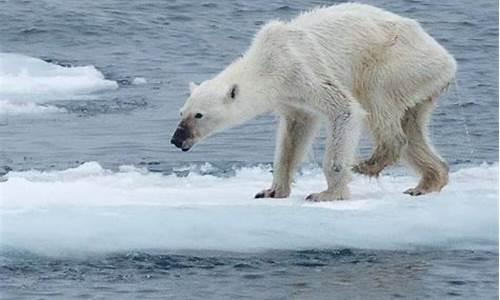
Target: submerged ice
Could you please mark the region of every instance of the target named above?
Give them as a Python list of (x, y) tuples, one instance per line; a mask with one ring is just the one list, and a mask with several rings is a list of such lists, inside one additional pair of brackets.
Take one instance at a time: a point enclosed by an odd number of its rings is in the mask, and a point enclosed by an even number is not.
[(155, 173), (129, 166), (121, 167), (119, 171), (106, 170), (95, 162), (88, 162), (76, 168), (59, 171), (42, 172), (38, 171), (10, 172), (0, 184), (1, 207), (2, 247), (22, 249), (49, 254), (60, 254), (76, 252), (114, 251), (133, 249), (204, 249), (238, 251), (249, 251), (271, 249), (338, 248), (347, 247), (373, 249), (412, 249), (421, 247), (463, 249), (497, 249), (498, 235), (498, 164), (463, 168), (451, 174), (449, 185), (441, 192), (415, 198), (402, 194), (402, 190), (416, 183), (417, 177), (386, 175), (374, 181), (357, 175), (351, 184), (353, 200), (310, 204), (302, 199), (307, 193), (323, 189), (325, 182), (319, 169), (306, 170), (297, 178), (292, 195), (287, 199), (252, 199), (253, 194), (269, 184), (272, 177), (267, 167), (242, 168), (229, 178), (191, 173), (185, 177)]

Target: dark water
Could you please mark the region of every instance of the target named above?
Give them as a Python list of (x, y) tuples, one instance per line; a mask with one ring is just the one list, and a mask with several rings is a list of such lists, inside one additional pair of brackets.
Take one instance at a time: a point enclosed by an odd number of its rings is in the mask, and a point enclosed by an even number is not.
[[(247, 48), (254, 33), (267, 19), (292, 17), (302, 10), (334, 1), (119, 1), (115, 0), (89, 1), (64, 0), (42, 1), (0, 1), (0, 50), (28, 55), (63, 65), (95, 65), (107, 78), (119, 82), (119, 89), (95, 95), (95, 99), (53, 101), (52, 105), (66, 109), (69, 113), (37, 116), (9, 116), (0, 123), (0, 171), (36, 169), (47, 170), (73, 167), (87, 161), (96, 161), (109, 168), (127, 164), (145, 167), (152, 171), (168, 173), (176, 166), (209, 162), (221, 170), (230, 170), (234, 166), (270, 163), (273, 157), (275, 117), (263, 116), (245, 125), (221, 133), (199, 145), (188, 154), (180, 152), (168, 143), (178, 120), (178, 110), (188, 95), (188, 81), (199, 82), (217, 73)], [(13, 249), (2, 252), (0, 259), (0, 292), (3, 299), (67, 299), (71, 298), (120, 299), (149, 298), (166, 299), (352, 299), (425, 298), (498, 299), (498, 251), (423, 249), (409, 252), (347, 249), (288, 251), (240, 254), (202, 251), (194, 253), (155, 250), (68, 258), (46, 257)], [(364, 1), (416, 19), (456, 57), (459, 67), (457, 82), (440, 100), (431, 123), (431, 136), (436, 147), (453, 168), (498, 160), (498, 4), (494, 1), (388, 1)], [(146, 77), (147, 85), (131, 85), (134, 77)], [(369, 154), (369, 142), (364, 141), (360, 153)], [(323, 147), (319, 139), (315, 151), (318, 160)]]
[(498, 299), (498, 259), (496, 253), (467, 251), (424, 251), (414, 252), (392, 251), (371, 251), (339, 249), (333, 250), (282, 251), (256, 254), (214, 253), (164, 254), (139, 252), (75, 259), (54, 259), (35, 256), (24, 253), (4, 253), (0, 266), (1, 287), (5, 299), (66, 299), (70, 298), (81, 299), (233, 299), (393, 299), (400, 298), (421, 299), (425, 298), (436, 299)]
[[(70, 114), (39, 119), (10, 117), (0, 129), (2, 144), (0, 165), (14, 170), (55, 168), (62, 169), (87, 161), (98, 161), (108, 168), (124, 164), (144, 165), (155, 171), (167, 171), (174, 165), (208, 161), (221, 166), (273, 161), (275, 120), (274, 116), (264, 116), (245, 125), (219, 134), (199, 145), (187, 155), (170, 146), (169, 140), (178, 120), (178, 111), (188, 94), (188, 82), (205, 80), (220, 71), (247, 48), (255, 32), (266, 20), (292, 17), (302, 10), (335, 2), (318, 1), (118, 1), (1, 1), (0, 20), (0, 47), (3, 52), (14, 52), (69, 65), (94, 65), (109, 78), (119, 82), (120, 89), (99, 96), (95, 101), (60, 101), (56, 104), (69, 110)], [(458, 78), (459, 90), (454, 87), (441, 99), (433, 117), (431, 135), (437, 148), (451, 164), (493, 162), (498, 160), (498, 14), (496, 1), (467, 2), (449, 0), (443, 1), (371, 1), (367, 2), (419, 20), (425, 28), (455, 56), (459, 65)], [(139, 76), (147, 79), (149, 84), (137, 86), (129, 84), (132, 79)], [(319, 159), (323, 143), (319, 140), (315, 148)], [(366, 156), (369, 150), (364, 142), (361, 153)], [(468, 126), (470, 137), (465, 134), (464, 125)]]

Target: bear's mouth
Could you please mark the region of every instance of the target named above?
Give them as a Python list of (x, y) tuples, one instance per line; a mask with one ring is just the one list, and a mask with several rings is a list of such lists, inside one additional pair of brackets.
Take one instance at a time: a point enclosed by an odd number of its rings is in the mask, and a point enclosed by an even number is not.
[(194, 143), (193, 139), (181, 140), (174, 138), (172, 138), (171, 143), (184, 152), (185, 152), (189, 151), (192, 147)]
[(180, 147), (183, 152), (186, 152), (190, 150), (195, 143), (195, 140), (193, 138), (189, 138), (185, 140), (182, 143), (181, 147)]
[(187, 141), (179, 141), (173, 140), (170, 142), (176, 146), (176, 147), (180, 149), (184, 152), (186, 152), (190, 150), (192, 146), (192, 143), (188, 143)]

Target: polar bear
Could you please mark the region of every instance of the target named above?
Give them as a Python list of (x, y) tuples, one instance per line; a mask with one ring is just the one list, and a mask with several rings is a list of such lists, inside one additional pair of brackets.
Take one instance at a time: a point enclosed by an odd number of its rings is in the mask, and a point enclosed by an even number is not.
[[(181, 120), (170, 142), (184, 151), (189, 150), (195, 143), (218, 131), (247, 121), (261, 114), (273, 112), (280, 116), (272, 186), (254, 197), (284, 198), (289, 196), (294, 172), (303, 158), (321, 121), (326, 124), (327, 131), (326, 148), (322, 166), (327, 182), (327, 190), (311, 194), (306, 199), (312, 201), (330, 201), (350, 198), (348, 184), (352, 170), (370, 176), (377, 176), (385, 167), (396, 163), (401, 156), (422, 176), (417, 186), (406, 191), (409, 195), (418, 195), (441, 190), (448, 182), (448, 166), (432, 148), (426, 133), (427, 120), (438, 97), (455, 77), (456, 62), (450, 54), (421, 28), (418, 22), (369, 5), (348, 3), (309, 11), (288, 22), (272, 21), (263, 26), (244, 55), (235, 61), (213, 78), (198, 85), (190, 83), (190, 95), (180, 110)], [(374, 137), (375, 149), (371, 157), (353, 167), (360, 131), (364, 120)]]

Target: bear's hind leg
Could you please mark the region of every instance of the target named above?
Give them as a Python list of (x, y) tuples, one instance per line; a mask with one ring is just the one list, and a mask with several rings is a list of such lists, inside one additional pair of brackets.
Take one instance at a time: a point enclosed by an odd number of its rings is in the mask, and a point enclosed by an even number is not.
[(370, 158), (353, 167), (353, 171), (364, 175), (377, 177), (384, 168), (395, 163), (399, 160), (401, 153), (407, 144), (407, 138), (401, 126), (401, 116), (393, 112), (395, 111), (385, 111), (378, 109), (379, 110), (371, 111), (368, 117), (370, 128), (373, 134), (376, 147)]
[(431, 98), (407, 110), (402, 120), (403, 129), (408, 138), (408, 146), (403, 153), (405, 159), (422, 177), (419, 183), (415, 188), (410, 188), (404, 193), (416, 196), (436, 191), (440, 191), (448, 182), (448, 167), (446, 164), (433, 149), (427, 137), (426, 129), (428, 118), (433, 107), (432, 98)]
[(293, 173), (301, 162), (309, 146), (315, 135), (318, 123), (318, 118), (310, 113), (292, 108), (288, 108), (281, 117), (278, 130), (278, 136), (273, 169), (273, 182), (271, 188), (262, 191), (255, 195), (255, 198), (284, 198), (288, 197), (291, 191), (290, 187), (293, 179)]

